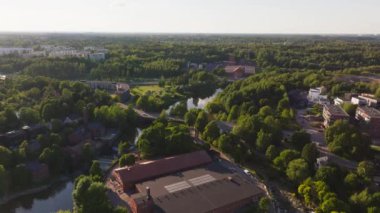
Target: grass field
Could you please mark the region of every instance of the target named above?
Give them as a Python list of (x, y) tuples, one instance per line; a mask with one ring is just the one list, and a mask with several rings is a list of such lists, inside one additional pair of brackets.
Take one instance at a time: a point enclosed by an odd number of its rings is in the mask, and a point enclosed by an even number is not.
[(163, 90), (163, 88), (162, 88), (157, 85), (148, 85), (146, 86), (139, 86), (132, 88), (131, 92), (133, 93), (131, 94), (138, 95), (143, 95), (147, 92), (149, 91), (154, 92)]

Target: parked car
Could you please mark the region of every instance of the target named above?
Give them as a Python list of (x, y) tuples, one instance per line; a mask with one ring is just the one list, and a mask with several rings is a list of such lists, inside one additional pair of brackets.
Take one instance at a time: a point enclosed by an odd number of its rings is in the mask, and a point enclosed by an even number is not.
[(248, 169), (244, 169), (244, 173), (251, 177), (253, 177), (253, 175)]

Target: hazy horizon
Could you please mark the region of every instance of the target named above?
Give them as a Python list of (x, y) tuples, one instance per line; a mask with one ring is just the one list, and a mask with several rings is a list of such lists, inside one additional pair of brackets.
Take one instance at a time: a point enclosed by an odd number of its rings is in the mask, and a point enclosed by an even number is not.
[(114, 0), (107, 1), (95, 0), (68, 0), (64, 1), (56, 0), (0, 0), (3, 9), (0, 14), (0, 20), (5, 20), (0, 23), (0, 32), (47, 33), (109, 33), (164, 34), (290, 34), (313, 35), (367, 35), (380, 34), (380, 14), (377, 10), (380, 6), (380, 1), (370, 0), (355, 1), (351, 0), (321, 0), (317, 1), (307, 0), (239, 0), (232, 1), (224, 0)]

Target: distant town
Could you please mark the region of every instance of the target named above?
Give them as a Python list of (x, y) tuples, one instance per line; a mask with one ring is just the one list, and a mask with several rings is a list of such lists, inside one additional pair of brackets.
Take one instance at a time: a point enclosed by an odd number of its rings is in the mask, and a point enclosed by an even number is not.
[(85, 58), (90, 60), (97, 61), (105, 60), (106, 55), (108, 51), (107, 49), (89, 46), (83, 48), (83, 50), (78, 50), (74, 48), (65, 46), (41, 45), (40, 47), (34, 48), (7, 47), (0, 47), (0, 56), (4, 56), (11, 55), (28, 58), (39, 57), (62, 58), (71, 58), (69, 57)]

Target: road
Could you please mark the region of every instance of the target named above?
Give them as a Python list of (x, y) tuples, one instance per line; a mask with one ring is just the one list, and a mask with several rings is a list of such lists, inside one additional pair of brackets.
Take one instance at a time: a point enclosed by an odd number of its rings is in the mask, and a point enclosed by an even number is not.
[(307, 132), (311, 135), (311, 138), (312, 142), (316, 144), (319, 152), (321, 156), (328, 156), (330, 161), (339, 166), (350, 170), (355, 170), (357, 166), (357, 162), (351, 161), (338, 156), (330, 152), (327, 147), (325, 142), (324, 133), (324, 129), (312, 127), (309, 120), (305, 119), (306, 111), (306, 109), (300, 109), (302, 110), (297, 110), (296, 119), (297, 123)]
[(349, 170), (356, 170), (358, 164), (357, 162), (348, 160), (334, 154), (330, 152), (326, 146), (321, 146), (317, 144), (318, 152), (319, 150), (320, 155), (324, 156), (328, 156), (329, 160), (340, 167), (345, 168)]

